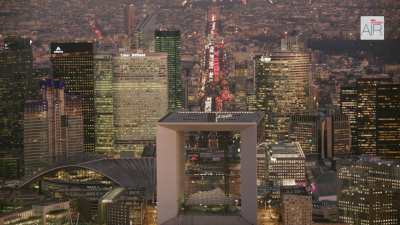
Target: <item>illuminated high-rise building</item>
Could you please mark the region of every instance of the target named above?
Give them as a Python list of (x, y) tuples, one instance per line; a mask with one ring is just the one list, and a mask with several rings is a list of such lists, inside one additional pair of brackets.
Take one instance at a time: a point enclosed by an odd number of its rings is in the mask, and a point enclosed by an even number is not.
[(312, 218), (312, 208), (313, 210), (311, 196), (306, 194), (302, 195), (298, 194), (283, 194), (281, 202), (281, 212), (283, 225), (313, 225)]
[(65, 225), (70, 223), (71, 216), (70, 207), (70, 201), (62, 201), (60, 202), (50, 202), (36, 203), (28, 208), (22, 208), (13, 212), (6, 213), (0, 214), (0, 224), (3, 225), (19, 224), (30, 225), (46, 224), (51, 225), (59, 224), (60, 225)]
[(85, 151), (92, 152), (95, 150), (95, 124), (96, 116), (95, 118), (94, 90), (95, 86), (94, 69), (94, 63), (93, 44), (82, 42), (80, 43), (51, 43), (50, 49), (51, 51), (51, 61), (53, 69), (53, 74), (54, 78), (61, 79), (65, 81), (65, 93), (80, 97), (82, 100), (82, 107), (84, 119), (84, 135)]
[(29, 175), (42, 168), (57, 162), (61, 162), (79, 153), (83, 152), (83, 121), (81, 109), (81, 102), (76, 98), (69, 96), (66, 97), (64, 93), (64, 82), (57, 80), (46, 79), (41, 81), (41, 88), (42, 96), (40, 100), (28, 100), (25, 105), (24, 122), (24, 158), (25, 174)]
[(339, 221), (351, 225), (367, 224), (382, 225), (395, 225), (400, 224), (400, 166), (398, 162), (390, 161), (386, 161), (376, 158), (372, 158), (369, 156), (359, 158), (350, 160), (344, 160), (337, 162), (337, 176), (339, 180), (338, 207)]
[[(352, 137), (352, 152), (363, 154), (367, 154), (374, 155), (378, 154), (383, 157), (399, 157), (399, 153), (398, 141), (399, 137), (398, 133), (399, 121), (399, 116), (397, 110), (399, 99), (397, 96), (399, 84), (395, 84), (389, 76), (383, 75), (378, 75), (374, 76), (365, 76), (357, 80), (354, 86), (342, 89), (341, 94), (341, 109), (342, 113), (349, 117)], [(377, 145), (379, 141), (380, 146)]]
[(376, 112), (377, 102), (377, 87), (379, 84), (386, 83), (391, 81), (391, 79), (386, 77), (372, 76), (370, 77), (364, 77), (357, 80), (357, 122), (356, 135), (358, 144), (357, 149), (358, 152), (364, 154), (376, 154), (377, 122)]
[(341, 113), (347, 116), (347, 117), (349, 121), (351, 133), (351, 151), (353, 152), (357, 152), (357, 133), (356, 129), (357, 125), (357, 89), (355, 83), (354, 85), (346, 86), (341, 87), (340, 94), (340, 105)]
[(377, 151), (377, 155), (387, 158), (393, 158), (400, 159), (400, 86), (399, 82), (394, 84), (383, 84), (377, 86), (377, 99), (376, 114), (377, 120), (376, 124), (377, 130), (377, 137), (376, 141)]
[(249, 90), (252, 85), (252, 81), (249, 78), (250, 71), (249, 66), (247, 61), (244, 62), (235, 64), (235, 69), (232, 78), (235, 82), (234, 81), (235, 86), (233, 91), (235, 96), (234, 103), (234, 110), (237, 111), (247, 111), (247, 99)]
[(141, 53), (124, 53), (114, 58), (113, 100), (113, 110), (114, 118), (115, 136), (114, 145), (117, 153), (123, 154), (128, 154), (132, 156), (140, 156), (145, 145), (155, 143), (156, 128), (158, 120), (165, 115), (168, 109), (168, 97), (167, 54), (163, 53), (151, 53), (147, 54)]
[(284, 140), (288, 138), (288, 129), (289, 117), (293, 114), (304, 113), (307, 109), (309, 87), (310, 65), (310, 54), (296, 49), (284, 48), (280, 51), (275, 51), (269, 56), (260, 56), (256, 58), (255, 65), (255, 83), (256, 105), (257, 110), (266, 112), (265, 123), (265, 138), (267, 142), (274, 143), (280, 140)]
[(62, 117), (61, 125), (64, 131), (65, 135), (65, 145), (67, 158), (75, 157), (79, 155), (80, 153), (84, 152), (84, 139), (85, 135), (84, 126), (84, 116), (82, 108), (83, 102), (79, 97), (67, 94), (66, 93), (65, 100), (65, 115), (67, 116)]
[(32, 85), (32, 49), (29, 40), (15, 37), (9, 37), (4, 40), (4, 48), (0, 48), (0, 113), (1, 117), (0, 124), (0, 152), (8, 152), (15, 156), (22, 154), (23, 146), (23, 122), (25, 97), (29, 95), (30, 88)]
[(100, 201), (101, 207), (103, 210), (104, 224), (111, 225), (145, 225), (150, 218), (146, 218), (150, 215), (146, 215), (147, 211), (147, 203), (144, 198), (145, 194), (144, 191), (141, 191), (134, 189), (131, 190), (120, 187), (113, 189), (104, 195)]
[(281, 193), (281, 213), (282, 225), (349, 225), (346, 223), (337, 223), (329, 220), (325, 222), (319, 221), (317, 222), (313, 221), (313, 210), (316, 208), (313, 208), (313, 200), (311, 195), (304, 191), (299, 190), (293, 193), (289, 191), (288, 193)]
[(257, 179), (258, 195), (263, 195), (266, 189), (267, 173), (266, 163), (267, 145), (264, 143), (262, 143), (257, 146)]
[(95, 99), (96, 117), (95, 130), (96, 138), (95, 151), (101, 153), (112, 154), (113, 148), (114, 127), (113, 122), (113, 94), (112, 90), (113, 80), (113, 63), (112, 56), (110, 55), (99, 54), (94, 56), (95, 84)]
[(347, 156), (351, 154), (351, 133), (350, 122), (347, 116), (342, 114), (336, 114), (332, 115), (329, 115), (325, 117), (321, 123), (321, 156), (324, 158), (330, 158), (343, 156)]
[(267, 157), (266, 162), (267, 172), (266, 176), (268, 182), (272, 182), (279, 185), (286, 184), (296, 185), (296, 183), (300, 183), (305, 182), (306, 178), (305, 163), (305, 156), (299, 143), (294, 142), (292, 143), (286, 143), (272, 144), (268, 146), (267, 153)]
[(134, 4), (131, 4), (126, 7), (125, 24), (126, 22), (126, 30), (131, 48), (134, 49), (137, 47), (136, 44), (136, 22), (135, 18), (136, 14), (136, 8)]
[(157, 30), (155, 33), (155, 52), (166, 52), (168, 55), (168, 107), (169, 111), (173, 111), (181, 109), (184, 107), (184, 90), (182, 78), (181, 79), (180, 50), (181, 40), (180, 35), (180, 31), (172, 31)]
[(304, 154), (318, 156), (320, 152), (320, 138), (321, 134), (320, 127), (321, 122), (320, 120), (320, 116), (316, 114), (301, 114), (297, 115), (291, 115), (289, 122), (289, 140), (299, 142), (304, 153)]

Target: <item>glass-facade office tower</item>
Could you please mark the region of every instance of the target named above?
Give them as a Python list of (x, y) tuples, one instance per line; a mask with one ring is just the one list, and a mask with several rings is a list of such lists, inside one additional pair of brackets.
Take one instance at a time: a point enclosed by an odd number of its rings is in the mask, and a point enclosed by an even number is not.
[(289, 117), (293, 114), (304, 113), (307, 109), (307, 103), (309, 88), (310, 62), (310, 53), (294, 50), (282, 50), (273, 52), (271, 56), (260, 56), (255, 58), (255, 79), (256, 109), (265, 112), (265, 140), (270, 143), (275, 143), (280, 140), (284, 140), (288, 138), (288, 129)]
[(319, 115), (315, 114), (306, 114), (302, 115), (291, 115), (289, 122), (289, 140), (299, 142), (303, 151), (307, 155), (312, 155), (317, 156), (320, 152), (320, 125), (321, 123)]
[(341, 87), (340, 94), (340, 107), (342, 114), (346, 115), (349, 121), (351, 133), (351, 150), (353, 153), (357, 152), (357, 132), (356, 128), (357, 126), (357, 98), (358, 100), (357, 93), (357, 89), (355, 84), (353, 84), (353, 85)]
[(128, 36), (130, 48), (134, 49), (139, 46), (136, 46), (136, 22), (135, 18), (136, 14), (136, 8), (134, 4), (129, 4), (126, 8), (125, 20), (126, 30)]
[(4, 153), (7, 152), (15, 156), (22, 154), (23, 146), (23, 121), (25, 97), (29, 94), (33, 83), (32, 76), (32, 49), (29, 40), (15, 37), (9, 37), (4, 40), (4, 48), (0, 50), (0, 114), (2, 117), (0, 121), (0, 151)]
[(377, 104), (376, 108), (377, 126), (377, 155), (387, 158), (393, 158), (400, 159), (400, 84), (398, 83), (396, 84), (383, 84), (377, 86)]
[(351, 153), (351, 132), (350, 123), (347, 116), (342, 114), (332, 114), (334, 115), (329, 115), (325, 117), (321, 123), (321, 156), (324, 158), (334, 158), (334, 157), (350, 155)]
[(376, 124), (377, 120), (376, 114), (377, 98), (377, 85), (386, 82), (390, 82), (391, 80), (387, 78), (369, 77), (365, 77), (357, 80), (357, 131), (356, 135), (358, 144), (357, 149), (358, 152), (364, 154), (376, 154), (376, 148), (377, 128)]
[(24, 157), (25, 175), (31, 175), (42, 168), (57, 162), (61, 162), (82, 152), (83, 152), (83, 120), (81, 108), (81, 102), (78, 98), (70, 96), (65, 96), (64, 91), (64, 82), (57, 80), (45, 79), (40, 82), (42, 95), (41, 100), (28, 100), (25, 105), (24, 122)]
[(338, 207), (339, 221), (351, 225), (365, 224), (384, 225), (395, 225), (400, 224), (399, 218), (400, 210), (400, 166), (398, 162), (381, 160), (377, 158), (373, 158), (366, 156), (353, 160), (343, 160), (337, 162), (337, 175), (339, 183), (338, 200), (337, 205)]
[(183, 82), (181, 77), (180, 46), (180, 31), (163, 31), (159, 30), (155, 32), (155, 52), (166, 52), (168, 55), (168, 107), (169, 111), (173, 111), (181, 109), (184, 107), (184, 91)]
[(357, 80), (356, 85), (342, 90), (341, 95), (342, 102), (341, 107), (342, 113), (348, 116), (350, 120), (353, 152), (364, 154), (377, 155), (387, 158), (400, 158), (399, 139), (399, 130), (400, 125), (399, 112), (399, 88), (400, 84), (394, 83), (390, 77), (383, 75), (376, 75), (378, 76), (363, 77)]
[(95, 151), (99, 153), (112, 154), (113, 152), (113, 138), (114, 134), (113, 115), (113, 94), (112, 90), (113, 74), (113, 59), (111, 55), (98, 54), (94, 56), (95, 84), (95, 99), (96, 117), (95, 130), (96, 138)]
[(54, 78), (65, 80), (65, 91), (67, 94), (71, 94), (75, 96), (79, 96), (82, 100), (82, 107), (84, 119), (84, 147), (86, 152), (93, 152), (95, 149), (95, 119), (94, 89), (95, 85), (94, 70), (94, 64), (93, 43), (51, 43), (51, 60)]
[(145, 145), (155, 143), (156, 128), (158, 120), (168, 112), (168, 88), (167, 65), (167, 54), (163, 53), (151, 53), (147, 54), (137, 53), (124, 53), (114, 58), (113, 100), (113, 112), (114, 116), (115, 138), (114, 144), (116, 152), (123, 155), (126, 154), (133, 156), (140, 156)]

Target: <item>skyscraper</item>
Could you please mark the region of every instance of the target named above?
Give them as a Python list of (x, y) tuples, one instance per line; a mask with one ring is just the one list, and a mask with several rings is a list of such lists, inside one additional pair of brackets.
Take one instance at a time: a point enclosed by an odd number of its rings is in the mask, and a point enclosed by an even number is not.
[(167, 63), (167, 54), (163, 53), (151, 53), (147, 54), (141, 53), (124, 53), (114, 58), (114, 70), (115, 74), (113, 84), (113, 111), (114, 115), (115, 137), (114, 147), (117, 153), (123, 154), (127, 153), (132, 156), (141, 156), (144, 146), (151, 143), (155, 143), (155, 139), (157, 122), (168, 110), (168, 102), (167, 98), (168, 92)]
[(377, 126), (377, 154), (382, 157), (389, 158), (393, 158), (400, 159), (400, 83), (395, 84), (383, 84), (377, 86), (377, 104), (376, 108)]
[(247, 109), (247, 102), (248, 92), (252, 84), (251, 80), (249, 78), (249, 68), (248, 61), (244, 61), (246, 62), (234, 64), (236, 65), (235, 66), (234, 74), (232, 78), (235, 82), (235, 87), (233, 91), (234, 91), (235, 97), (234, 109), (238, 111), (246, 111)]
[(136, 44), (136, 22), (135, 18), (136, 14), (136, 8), (134, 4), (131, 4), (126, 7), (125, 24), (126, 22), (126, 31), (128, 36), (130, 47), (130, 48), (134, 49), (137, 47)]
[(169, 111), (173, 111), (178, 110), (183, 108), (184, 104), (184, 91), (183, 82), (181, 77), (180, 52), (180, 31), (172, 31), (157, 30), (155, 33), (155, 52), (166, 52), (168, 55), (168, 107)]
[(95, 82), (95, 99), (96, 117), (95, 130), (96, 138), (95, 151), (101, 153), (112, 154), (113, 148), (114, 127), (113, 124), (113, 91), (112, 93), (113, 72), (112, 55), (95, 55), (94, 58)]
[(349, 117), (352, 137), (352, 151), (361, 154), (379, 155), (388, 158), (399, 157), (400, 151), (398, 146), (399, 140), (398, 128), (400, 127), (399, 117), (397, 108), (399, 100), (398, 95), (399, 84), (393, 82), (389, 76), (385, 75), (378, 75), (374, 76), (365, 76), (357, 80), (355, 86), (344, 88), (341, 92), (341, 107), (342, 113)]
[(53, 74), (55, 78), (64, 80), (65, 84), (65, 93), (80, 97), (82, 100), (82, 107), (84, 119), (84, 144), (85, 151), (90, 152), (95, 151), (95, 117), (94, 90), (95, 86), (94, 69), (94, 65), (93, 44), (84, 42), (80, 43), (51, 43), (51, 59), (53, 70)]
[(357, 152), (357, 148), (358, 144), (357, 139), (357, 129), (356, 131), (357, 123), (357, 98), (358, 100), (357, 93), (357, 88), (355, 84), (353, 84), (353, 85), (341, 87), (340, 94), (340, 105), (341, 113), (348, 117), (351, 133), (351, 151), (353, 152)]
[(319, 156), (320, 150), (321, 152), (320, 139), (321, 135), (320, 126), (321, 123), (319, 115), (315, 114), (299, 114), (297, 115), (291, 115), (289, 122), (289, 140), (299, 142), (304, 153), (304, 154), (309, 155)]
[(25, 98), (28, 94), (33, 84), (32, 73), (32, 49), (29, 40), (15, 37), (9, 37), (4, 40), (4, 48), (0, 50), (0, 115), (2, 115), (0, 122), (0, 151), (5, 152), (10, 152), (14, 155), (21, 154), (23, 149), (23, 122)]
[(339, 156), (345, 156), (351, 154), (351, 132), (350, 123), (347, 116), (342, 114), (336, 114), (332, 115), (329, 115), (325, 117), (321, 123), (321, 153), (323, 158), (331, 158)]
[(338, 207), (339, 221), (350, 225), (363, 224), (386, 225), (396, 225), (400, 223), (399, 219), (400, 209), (400, 165), (396, 162), (380, 160), (379, 158), (372, 158), (367, 156), (351, 160), (344, 160), (337, 162), (337, 176), (339, 180)]
[(263, 195), (265, 192), (266, 188), (266, 184), (267, 178), (266, 180), (267, 174), (266, 176), (267, 171), (266, 166), (266, 157), (267, 151), (266, 153), (267, 145), (263, 143), (262, 143), (257, 146), (257, 184), (258, 190), (257, 188), (258, 195)]
[(39, 169), (57, 162), (63, 161), (74, 155), (83, 152), (83, 121), (81, 109), (81, 102), (70, 96), (66, 97), (64, 93), (64, 82), (57, 80), (46, 79), (41, 81), (41, 88), (42, 96), (40, 100), (28, 100), (25, 105), (24, 124), (24, 156), (25, 174), (28, 175), (32, 174)]
[(373, 76), (375, 77), (364, 77), (357, 80), (357, 129), (356, 135), (358, 144), (357, 149), (358, 152), (364, 154), (376, 154), (377, 122), (376, 112), (377, 102), (377, 85), (384, 83), (391, 82), (391, 79), (387, 77)]
[(280, 51), (275, 51), (269, 56), (260, 56), (255, 58), (255, 74), (256, 106), (257, 110), (266, 112), (265, 125), (265, 138), (267, 142), (273, 143), (278, 141), (287, 139), (288, 135), (288, 126), (290, 114), (304, 113), (307, 109), (307, 102), (309, 86), (310, 64), (310, 57), (309, 53), (296, 50), (288, 50), (284, 48)]

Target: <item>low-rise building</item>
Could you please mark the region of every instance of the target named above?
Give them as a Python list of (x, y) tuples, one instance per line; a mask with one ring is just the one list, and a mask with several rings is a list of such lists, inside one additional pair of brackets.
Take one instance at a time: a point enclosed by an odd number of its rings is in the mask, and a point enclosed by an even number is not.
[(32, 206), (32, 208), (21, 209), (7, 214), (0, 215), (0, 225), (62, 225), (69, 225), (70, 205), (69, 201), (64, 202), (56, 202), (44, 203)]

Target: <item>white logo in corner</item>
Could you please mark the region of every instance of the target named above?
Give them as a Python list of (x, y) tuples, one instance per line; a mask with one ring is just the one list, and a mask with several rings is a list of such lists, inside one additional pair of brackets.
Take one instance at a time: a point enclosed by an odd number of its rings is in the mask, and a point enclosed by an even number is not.
[(360, 39), (363, 40), (384, 40), (384, 16), (361, 16), (361, 22)]

